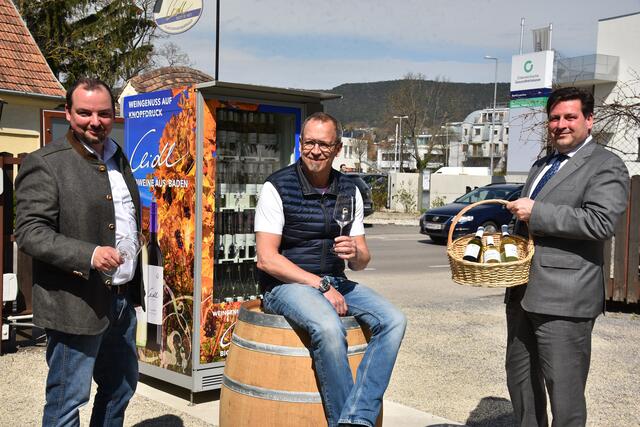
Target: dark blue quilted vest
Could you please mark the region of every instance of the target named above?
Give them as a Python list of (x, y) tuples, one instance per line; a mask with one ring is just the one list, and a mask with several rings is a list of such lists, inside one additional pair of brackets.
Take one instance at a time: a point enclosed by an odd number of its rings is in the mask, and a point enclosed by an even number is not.
[[(344, 276), (345, 262), (330, 251), (339, 232), (339, 226), (332, 218), (336, 198), (339, 193), (349, 194), (355, 197), (356, 186), (346, 175), (332, 169), (329, 188), (324, 194), (320, 194), (308, 181), (302, 172), (300, 160), (294, 164), (277, 171), (267, 179), (277, 190), (282, 200), (285, 221), (279, 251), (285, 257), (304, 270), (319, 275)], [(260, 283), (264, 291), (282, 283), (281, 281), (260, 271)], [(343, 229), (343, 235), (348, 235), (351, 228), (350, 224)]]

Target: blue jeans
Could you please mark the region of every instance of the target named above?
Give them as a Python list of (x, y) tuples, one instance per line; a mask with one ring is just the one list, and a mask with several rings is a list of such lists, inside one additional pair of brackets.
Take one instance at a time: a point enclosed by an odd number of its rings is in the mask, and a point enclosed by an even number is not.
[(123, 295), (113, 297), (109, 328), (99, 335), (76, 335), (48, 329), (46, 358), (49, 369), (46, 384), (46, 400), (43, 417), (43, 426), (80, 426), (79, 408), (87, 403), (90, 398), (92, 375), (98, 386), (90, 422), (90, 426), (122, 426), (124, 421), (124, 413), (130, 399), (135, 391), (138, 378), (138, 363), (135, 342), (136, 318), (133, 304)]
[(297, 284), (283, 284), (275, 287), (264, 295), (264, 308), (266, 312), (282, 315), (309, 334), (312, 355), (327, 420), (330, 427), (340, 424), (352, 424), (373, 427), (380, 411), (384, 392), (387, 387), (406, 326), (406, 319), (400, 311), (373, 290), (346, 279), (336, 278), (336, 288), (343, 295), (348, 306), (348, 314), (369, 327), (372, 336), (362, 361), (358, 367), (355, 384), (348, 362), (346, 331), (335, 309), (319, 290), (309, 286)]

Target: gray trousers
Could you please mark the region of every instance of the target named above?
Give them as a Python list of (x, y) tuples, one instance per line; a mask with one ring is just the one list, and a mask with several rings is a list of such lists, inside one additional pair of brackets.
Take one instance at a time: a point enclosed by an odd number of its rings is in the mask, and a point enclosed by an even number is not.
[(595, 318), (585, 318), (565, 317), (526, 312), (517, 301), (508, 302), (506, 310), (508, 335), (505, 367), (507, 375), (507, 383), (514, 411), (515, 418), (519, 426), (528, 427), (543, 427), (549, 424), (547, 415), (545, 385), (549, 395), (554, 427), (585, 427), (587, 414), (584, 394), (590, 364), (591, 348), (591, 336)]

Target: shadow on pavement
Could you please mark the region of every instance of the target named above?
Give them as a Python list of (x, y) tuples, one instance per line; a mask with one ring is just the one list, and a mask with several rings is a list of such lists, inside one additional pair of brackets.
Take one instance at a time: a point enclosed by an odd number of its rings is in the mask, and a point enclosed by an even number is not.
[(431, 245), (436, 246), (441, 246), (446, 248), (446, 242), (437, 242), (437, 243), (432, 240), (428, 239), (421, 239), (423, 240), (418, 240), (418, 243)]
[(515, 427), (516, 425), (513, 415), (513, 408), (511, 403), (508, 399), (497, 397), (484, 397), (470, 414), (465, 424), (469, 427)]
[(168, 414), (162, 416), (146, 420), (135, 424), (134, 427), (185, 427), (182, 419), (177, 416)]

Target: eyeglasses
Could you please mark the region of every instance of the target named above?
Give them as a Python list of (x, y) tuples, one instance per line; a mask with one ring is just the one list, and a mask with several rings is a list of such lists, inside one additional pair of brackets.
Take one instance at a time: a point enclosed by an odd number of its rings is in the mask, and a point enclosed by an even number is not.
[(308, 140), (304, 141), (301, 141), (302, 147), (305, 151), (311, 151), (317, 145), (322, 153), (330, 153), (334, 147), (336, 147), (339, 143), (330, 144), (323, 141), (317, 140)]

